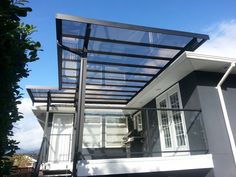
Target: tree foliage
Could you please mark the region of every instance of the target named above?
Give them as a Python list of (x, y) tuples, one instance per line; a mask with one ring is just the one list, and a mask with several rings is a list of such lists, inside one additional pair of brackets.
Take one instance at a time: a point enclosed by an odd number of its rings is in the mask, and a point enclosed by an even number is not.
[(12, 165), (20, 168), (28, 167), (30, 166), (31, 168), (34, 162), (32, 158), (28, 155), (24, 154), (17, 154), (13, 155), (10, 159), (10, 161), (14, 164)]
[(27, 16), (27, 13), (32, 11), (30, 7), (25, 7), (26, 0), (1, 0), (0, 3), (0, 174), (5, 174), (9, 173), (10, 162), (9, 159), (15, 152), (18, 148), (18, 142), (13, 139), (13, 129), (14, 123), (20, 120), (24, 116), (18, 110), (17, 105), (21, 103), (20, 100), (22, 97), (20, 90), (19, 81), (29, 75), (29, 71), (27, 63), (34, 61), (38, 59), (37, 54), (40, 49), (40, 43), (32, 40), (30, 36), (35, 31), (35, 27), (31, 25), (21, 23), (21, 18)]

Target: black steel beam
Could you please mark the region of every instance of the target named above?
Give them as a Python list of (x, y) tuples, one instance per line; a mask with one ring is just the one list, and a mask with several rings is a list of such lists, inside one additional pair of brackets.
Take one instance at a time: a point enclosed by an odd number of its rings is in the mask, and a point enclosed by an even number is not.
[(89, 41), (91, 30), (91, 24), (88, 23), (86, 26), (85, 37), (84, 38), (84, 42), (83, 46), (82, 53), (81, 57), (86, 58), (87, 58), (87, 54)]
[(135, 93), (138, 91), (125, 90), (111, 89), (92, 89), (86, 88), (86, 91), (99, 91), (112, 92), (122, 92), (131, 93)]
[(73, 59), (63, 58), (62, 57), (62, 61), (73, 62), (75, 62), (78, 63), (76, 62), (80, 63), (80, 60)]
[(105, 93), (107, 94), (95, 93), (86, 93), (86, 95), (99, 96), (110, 96), (114, 97), (112, 96), (117, 97), (115, 96), (120, 97), (132, 97), (132, 95), (128, 95), (116, 94), (109, 94)]
[(144, 86), (139, 86), (127, 85), (123, 85), (119, 84), (121, 85), (117, 84), (103, 84), (91, 83), (87, 82), (86, 85), (89, 86), (105, 86), (114, 87), (112, 86), (117, 87), (122, 87), (137, 88), (141, 88)]
[[(105, 70), (89, 69), (87, 69), (87, 72), (90, 72), (103, 73), (118, 74), (131, 75), (145, 76), (152, 77), (156, 75), (154, 74), (141, 73), (129, 72), (119, 71)], [(73, 68), (71, 68), (63, 67), (62, 70), (66, 70), (77, 71), (80, 69), (78, 68), (79, 69)]]
[(117, 101), (115, 100), (124, 101), (128, 102), (128, 100), (127, 99), (113, 98), (104, 98), (98, 97), (100, 98), (96, 97), (96, 98), (85, 97), (86, 100), (103, 100), (101, 101), (106, 100), (108, 100), (113, 101), (111, 100)]
[[(68, 92), (63, 92), (65, 93), (61, 92), (54, 92), (50, 91), (51, 95), (56, 94), (67, 94), (74, 95), (76, 93), (74, 93), (70, 92), (72, 93)], [(46, 90), (45, 92), (32, 92), (34, 95), (34, 93), (37, 94), (47, 94)]]
[(151, 76), (149, 77), (155, 76), (155, 74), (151, 74), (141, 73), (130, 72), (118, 71), (104, 70), (105, 71), (93, 69), (87, 69), (88, 72), (92, 72), (103, 73), (118, 74), (131, 75), (147, 76)]
[[(87, 53), (103, 55), (118, 56), (122, 57), (137, 58), (148, 59), (161, 60), (168, 61), (172, 59), (173, 58), (165, 57), (155, 56), (143, 55), (135, 54), (125, 53), (121, 53), (105, 51), (101, 51), (97, 50), (99, 51), (91, 50), (87, 50), (84, 52), (82, 52), (82, 55), (87, 55)], [(66, 47), (59, 44), (57, 44), (61, 47), (63, 47), (63, 49), (69, 51), (78, 55), (81, 55), (81, 49), (78, 49), (70, 47)]]
[(74, 48), (70, 47), (68, 47), (58, 42), (57, 44), (61, 49), (66, 50), (77, 55), (81, 56), (83, 52), (81, 49)]
[(122, 104), (126, 105), (128, 102), (118, 102), (104, 101), (93, 101), (85, 100), (85, 103), (92, 104), (117, 104), (121, 105)]
[(88, 64), (92, 64), (107, 65), (117, 66), (130, 67), (140, 68), (155, 69), (161, 69), (162, 67), (147, 65), (143, 64), (143, 65), (134, 64), (118, 63), (111, 62), (97, 61), (88, 61)]
[(47, 94), (47, 112), (49, 112), (51, 103), (52, 101), (50, 91), (48, 91)]
[[(87, 77), (87, 79), (98, 80), (116, 81), (132, 82), (138, 82), (145, 83), (149, 80), (140, 80), (130, 79), (126, 79), (112, 78), (103, 78), (91, 77)], [(78, 78), (78, 76), (72, 76), (66, 75), (62, 75), (63, 78)]]
[[(143, 65), (123, 63), (106, 62), (103, 61), (89, 61), (86, 63), (91, 64), (106, 65), (116, 66), (131, 67), (140, 68), (155, 69), (161, 69), (163, 68), (158, 66), (144, 65), (143, 63)], [(80, 60), (76, 60), (72, 59), (63, 58), (62, 61), (73, 62), (80, 62)]]
[[(141, 42), (137, 42), (121, 40), (112, 39), (104, 38), (94, 37), (90, 37), (90, 41), (94, 41), (103, 42), (119, 44), (128, 45), (138, 46), (147, 47), (157, 48), (162, 49), (166, 49), (181, 50), (183, 47), (167, 45), (161, 44), (147, 43)], [(84, 36), (71, 34), (63, 34), (63, 37), (66, 37), (80, 39), (84, 39)]]
[[(51, 103), (74, 103), (74, 101), (64, 100), (52, 100)], [(43, 100), (35, 100), (35, 103), (47, 103), (47, 99)]]
[(79, 71), (79, 68), (72, 68), (62, 67), (62, 70), (66, 70)]
[(105, 55), (118, 56), (122, 57), (137, 58), (148, 59), (161, 60), (168, 61), (172, 59), (173, 58), (165, 57), (152, 56), (144, 55), (135, 54), (123, 53), (118, 53), (114, 52), (102, 51), (88, 50), (88, 53), (96, 54)]
[[(73, 97), (59, 96), (50, 96), (51, 100), (58, 99), (56, 98), (69, 99), (74, 99), (74, 95)], [(39, 96), (35, 97), (35, 99), (40, 98), (45, 98), (46, 100), (46, 97), (44, 96)]]
[[(62, 65), (62, 60), (61, 62), (62, 54), (62, 50), (57, 44), (57, 48), (58, 64), (58, 73), (59, 77), (58, 78), (59, 88), (61, 88), (61, 81), (62, 69), (61, 71)], [(60, 43), (62, 43), (62, 20), (60, 19), (56, 19), (56, 31), (57, 41)]]
[(111, 109), (115, 109), (130, 110), (151, 110), (156, 111), (154, 110), (159, 111), (182, 111), (197, 112), (201, 112), (201, 109), (186, 109), (170, 108), (154, 108), (138, 107), (114, 107), (110, 108), (112, 107), (102, 106), (86, 106), (85, 109), (109, 109), (107, 108)]
[(78, 84), (78, 82), (70, 82), (62, 81), (62, 85), (75, 85), (75, 88), (78, 88), (77, 86)]
[[(93, 85), (98, 86), (108, 86), (123, 87), (137, 88), (141, 88), (144, 86), (140, 86), (128, 85), (114, 84), (106, 84), (100, 83), (102, 84), (98, 83), (91, 83), (87, 82), (86, 85), (89, 86), (95, 86)], [(77, 83), (73, 82), (62, 82), (63, 86), (64, 84), (69, 85), (71, 84), (72, 85), (77, 85)]]
[(63, 78), (78, 78), (78, 76), (66, 75), (62, 75)]
[(141, 80), (129, 79), (125, 79), (111, 78), (99, 78), (91, 77), (87, 77), (87, 79), (97, 80), (110, 81), (119, 81), (130, 82), (134, 82), (145, 83), (149, 80)]

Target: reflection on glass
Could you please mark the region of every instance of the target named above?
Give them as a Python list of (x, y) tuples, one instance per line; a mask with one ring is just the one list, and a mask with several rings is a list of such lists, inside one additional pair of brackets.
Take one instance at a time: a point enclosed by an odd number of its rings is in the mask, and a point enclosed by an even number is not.
[(89, 50), (100, 51), (110, 52), (126, 54), (130, 54), (141, 55), (150, 56), (161, 57), (172, 58), (180, 51), (178, 50), (170, 49), (166, 49), (150, 47), (138, 46), (123, 44), (119, 44), (106, 42), (92, 41), (89, 44)]
[(99, 38), (103, 38), (107, 39), (116, 40), (128, 41), (140, 43), (156, 44), (183, 47), (193, 38), (189, 37), (173, 35), (172, 35), (157, 33), (141, 31), (126, 29), (111, 27), (96, 25), (92, 25), (92, 27), (91, 36)]
[(70, 21), (64, 20), (62, 20), (62, 33), (65, 34), (80, 35), (84, 36), (86, 27), (86, 24), (77, 22)]

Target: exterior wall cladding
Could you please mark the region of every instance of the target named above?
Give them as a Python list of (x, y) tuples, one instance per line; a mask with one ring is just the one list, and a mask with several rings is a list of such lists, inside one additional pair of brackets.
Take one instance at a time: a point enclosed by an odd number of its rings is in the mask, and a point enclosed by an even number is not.
[[(236, 177), (236, 169), (229, 140), (227, 133), (219, 98), (217, 91), (215, 87), (223, 75), (218, 73), (214, 73), (197, 71), (191, 73), (177, 83), (179, 84), (182, 102), (184, 109), (201, 109), (201, 114), (198, 116), (202, 116), (199, 122), (194, 122), (195, 126), (191, 128), (191, 132), (188, 132), (189, 145), (192, 155), (197, 154), (193, 149), (209, 149), (209, 153), (213, 154), (214, 169), (208, 173), (207, 177)], [(236, 75), (230, 75), (223, 85), (222, 87), (225, 100), (230, 119), (231, 127), (236, 138)], [(153, 112), (149, 112), (149, 134), (151, 141), (151, 149), (157, 151), (161, 151), (157, 115)], [(189, 115), (193, 113), (189, 112), (185, 113), (187, 132), (193, 121), (195, 116)], [(156, 108), (156, 101), (154, 99), (143, 107)], [(196, 133), (203, 124), (205, 128), (205, 135)], [(143, 127), (145, 127), (145, 118), (143, 114)], [(147, 142), (144, 142), (144, 149), (145, 147)], [(207, 144), (207, 148), (205, 144)]]

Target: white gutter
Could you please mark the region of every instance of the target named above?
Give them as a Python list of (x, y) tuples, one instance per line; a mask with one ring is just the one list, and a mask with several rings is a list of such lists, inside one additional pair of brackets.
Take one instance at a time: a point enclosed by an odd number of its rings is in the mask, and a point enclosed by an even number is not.
[(222, 78), (217, 85), (217, 87), (216, 87), (218, 92), (221, 106), (222, 109), (225, 122), (227, 131), (229, 138), (234, 159), (235, 164), (236, 166), (236, 147), (234, 138), (230, 123), (228, 114), (224, 98), (223, 93), (221, 87), (221, 86), (232, 70), (235, 66), (235, 64), (233, 61), (230, 66)]

